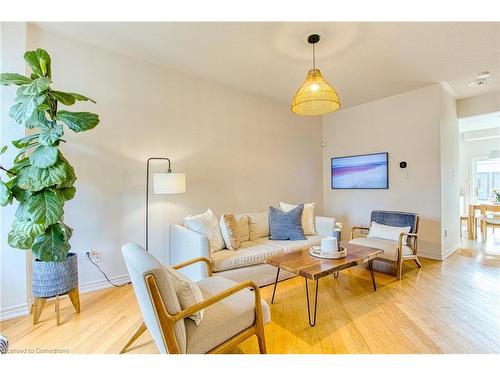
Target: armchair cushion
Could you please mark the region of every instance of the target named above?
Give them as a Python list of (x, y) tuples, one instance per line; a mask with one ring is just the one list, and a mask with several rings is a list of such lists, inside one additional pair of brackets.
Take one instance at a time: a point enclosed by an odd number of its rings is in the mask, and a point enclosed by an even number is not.
[[(191, 320), (186, 320), (187, 349), (187, 353), (206, 353), (239, 333), (252, 325), (255, 320), (255, 297), (253, 292), (248, 289), (245, 289), (205, 309), (205, 315), (200, 325), (196, 326)], [(219, 276), (203, 279), (197, 282), (205, 299), (223, 291), (237, 284), (236, 282)], [(270, 311), (269, 307), (265, 301), (261, 300), (263, 319), (263, 323), (266, 324), (270, 322)]]
[[(412, 227), (408, 226), (404, 227), (396, 226), (391, 226), (380, 224), (376, 222), (372, 222), (368, 233), (367, 238), (373, 238), (390, 240), (395, 241), (399, 241), (399, 237), (401, 233), (408, 233)], [(406, 243), (406, 238), (405, 236), (402, 243)]]
[(371, 214), (371, 221), (369, 222), (374, 222), (388, 226), (399, 227), (407, 227), (407, 226), (411, 228), (410, 233), (416, 233), (417, 219), (418, 215), (414, 213), (394, 211), (374, 210)]
[[(377, 257), (389, 260), (396, 261), (398, 256), (398, 241), (394, 241), (383, 239), (368, 238), (362, 237), (358, 237), (348, 242), (348, 243), (364, 246), (370, 247), (383, 250), (384, 252)], [(402, 255), (410, 255), (414, 252), (407, 246), (403, 244)]]
[[(177, 296), (181, 309), (184, 310), (194, 305), (203, 301), (203, 297), (200, 289), (198, 285), (185, 276), (180, 272), (168, 266), (164, 266), (164, 269), (168, 272)], [(194, 321), (198, 326), (203, 318), (204, 310), (201, 310), (188, 317)]]

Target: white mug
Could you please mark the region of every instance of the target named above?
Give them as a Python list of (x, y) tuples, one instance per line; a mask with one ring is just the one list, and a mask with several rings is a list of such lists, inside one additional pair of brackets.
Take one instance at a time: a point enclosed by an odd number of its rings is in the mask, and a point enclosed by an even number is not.
[(330, 254), (338, 251), (338, 249), (337, 238), (333, 237), (326, 237), (321, 239), (321, 252), (323, 253)]

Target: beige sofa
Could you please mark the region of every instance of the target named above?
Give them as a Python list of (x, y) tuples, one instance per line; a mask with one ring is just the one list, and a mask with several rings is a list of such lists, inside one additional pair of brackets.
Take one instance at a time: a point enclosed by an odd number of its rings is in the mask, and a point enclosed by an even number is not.
[[(213, 272), (220, 275), (238, 282), (249, 280), (260, 286), (271, 284), (275, 281), (276, 273), (276, 268), (265, 263), (265, 259), (269, 256), (291, 252), (307, 246), (320, 244), (321, 237), (332, 236), (335, 223), (335, 218), (321, 217), (315, 217), (315, 234), (306, 236), (307, 240), (293, 241), (269, 240), (269, 231), (261, 230), (267, 226), (265, 222), (255, 223), (263, 214), (244, 214), (252, 217), (254, 221), (249, 223), (248, 236), (244, 238), (239, 249), (235, 251), (224, 249), (210, 253), (210, 245), (207, 237), (178, 224), (172, 224), (170, 228), (171, 260), (172, 264), (180, 263), (190, 259), (202, 256), (210, 259), (212, 264)], [(182, 272), (193, 280), (199, 280), (206, 276), (203, 266), (194, 266)], [(280, 280), (295, 276), (283, 270), (280, 274)]]

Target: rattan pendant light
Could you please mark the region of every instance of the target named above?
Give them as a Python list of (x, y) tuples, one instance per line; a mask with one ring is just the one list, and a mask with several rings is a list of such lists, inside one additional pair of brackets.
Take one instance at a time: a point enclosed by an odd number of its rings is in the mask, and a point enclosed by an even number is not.
[(308, 74), (305, 81), (298, 90), (292, 100), (291, 107), (291, 111), (299, 115), (321, 115), (338, 110), (341, 106), (339, 97), (336, 90), (324, 79), (319, 69), (316, 69), (315, 62), (315, 45), (320, 39), (320, 35), (313, 34), (308, 37), (308, 42), (313, 46), (313, 69), (309, 70)]

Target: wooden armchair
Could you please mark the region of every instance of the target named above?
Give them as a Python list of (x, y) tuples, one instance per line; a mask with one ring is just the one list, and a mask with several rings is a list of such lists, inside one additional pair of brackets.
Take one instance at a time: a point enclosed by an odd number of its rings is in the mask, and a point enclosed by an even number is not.
[(373, 211), (371, 215), (371, 222), (375, 221), (380, 224), (402, 227), (411, 227), (410, 232), (400, 234), (397, 242), (386, 240), (366, 238), (366, 234), (359, 234), (359, 231), (369, 231), (369, 227), (356, 226), (352, 228), (351, 233), (350, 243), (383, 249), (385, 252), (375, 259), (377, 260), (396, 264), (396, 275), (398, 280), (402, 278), (403, 260), (413, 260), (419, 268), (422, 267), (417, 255), (418, 243), (419, 216), (413, 213), (389, 211)]
[[(209, 277), (196, 283), (201, 289), (204, 300), (183, 310), (180, 309), (176, 293), (163, 265), (149, 253), (136, 244), (128, 244), (121, 247), (129, 271), (136, 296), (144, 319), (119, 352), (124, 353), (148, 328), (161, 353), (179, 354), (190, 353), (225, 353), (253, 335), (257, 335), (260, 353), (266, 354), (264, 325), (270, 321), (270, 312), (267, 303), (261, 300), (259, 289), (254, 283), (249, 281), (238, 283), (219, 276), (212, 276), (211, 262), (205, 257), (196, 258), (173, 267), (176, 270), (200, 262), (206, 263)], [(188, 316), (204, 309), (204, 316), (198, 327)]]

